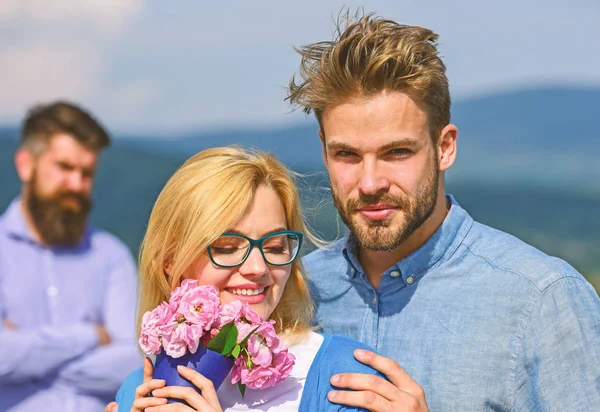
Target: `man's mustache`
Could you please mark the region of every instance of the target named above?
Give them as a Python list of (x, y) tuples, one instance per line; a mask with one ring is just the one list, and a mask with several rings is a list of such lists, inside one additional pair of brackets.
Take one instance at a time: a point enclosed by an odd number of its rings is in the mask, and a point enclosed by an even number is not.
[(382, 195), (366, 195), (362, 194), (357, 198), (349, 199), (346, 203), (346, 209), (350, 211), (378, 204), (383, 204), (394, 208), (403, 209), (408, 209), (410, 206), (410, 202), (408, 198), (403, 196), (386, 193)]

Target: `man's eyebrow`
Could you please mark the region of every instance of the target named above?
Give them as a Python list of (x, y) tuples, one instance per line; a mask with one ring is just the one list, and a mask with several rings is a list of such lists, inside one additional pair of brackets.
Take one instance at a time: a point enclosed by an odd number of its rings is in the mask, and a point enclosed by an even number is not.
[(385, 145), (379, 148), (379, 151), (387, 151), (396, 148), (401, 147), (405, 147), (407, 146), (412, 148), (417, 149), (421, 148), (423, 144), (421, 140), (412, 138), (403, 138), (396, 140)]
[(347, 144), (340, 142), (336, 142), (335, 141), (327, 143), (327, 149), (330, 150), (338, 150), (353, 151), (357, 151), (358, 149), (351, 146)]

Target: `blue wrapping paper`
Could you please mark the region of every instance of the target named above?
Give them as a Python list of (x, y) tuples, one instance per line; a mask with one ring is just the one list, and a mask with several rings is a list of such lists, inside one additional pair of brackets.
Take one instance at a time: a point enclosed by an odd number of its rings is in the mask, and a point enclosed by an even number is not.
[[(212, 381), (216, 391), (218, 389), (231, 370), (234, 364), (234, 360), (201, 346), (199, 346), (195, 354), (187, 353), (183, 356), (179, 358), (173, 358), (167, 355), (162, 351), (156, 357), (153, 377), (156, 379), (164, 379), (167, 386), (182, 386), (191, 387), (200, 392), (191, 382), (183, 378), (177, 371), (177, 366), (182, 365), (194, 369), (204, 376)], [(180, 402), (179, 400), (169, 399), (169, 403)]]

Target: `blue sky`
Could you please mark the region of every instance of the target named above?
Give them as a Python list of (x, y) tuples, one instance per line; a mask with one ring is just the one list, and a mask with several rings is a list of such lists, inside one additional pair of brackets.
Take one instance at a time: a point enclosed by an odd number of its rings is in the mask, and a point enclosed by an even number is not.
[(58, 98), (72, 99), (88, 107), (113, 131), (155, 133), (249, 125), (269, 126), (301, 121), (302, 113), (290, 113), (290, 107), (284, 101), (284, 87), (298, 67), (299, 59), (291, 47), (331, 38), (333, 18), (345, 4), (352, 9), (358, 6), (403, 23), (427, 26), (440, 34), (440, 48), (447, 66), (454, 100), (501, 90), (547, 84), (600, 85), (600, 24), (600, 3), (596, 0), (547, 1), (509, 0), (494, 3), (474, 0), (435, 1), (345, 1), (305, 0), (300, 2), (270, 1), (227, 1), (221, 2), (138, 0), (1, 0), (0, 5), (0, 123), (17, 123), (31, 104)]

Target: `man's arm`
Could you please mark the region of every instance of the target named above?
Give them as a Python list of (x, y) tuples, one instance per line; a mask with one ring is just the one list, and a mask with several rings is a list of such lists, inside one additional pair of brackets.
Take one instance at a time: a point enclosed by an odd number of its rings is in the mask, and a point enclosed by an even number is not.
[(0, 353), (4, 354), (0, 358), (0, 383), (17, 383), (41, 378), (54, 371), (66, 362), (78, 357), (98, 344), (98, 336), (93, 324), (82, 323), (51, 327), (44, 327), (34, 331), (23, 331), (10, 327), (3, 320), (0, 324)]
[(3, 269), (0, 264), (0, 354), (0, 383), (17, 383), (41, 378), (54, 371), (66, 362), (78, 357), (98, 344), (98, 336), (95, 326), (90, 323), (79, 323), (55, 326), (47, 326), (31, 331), (22, 331), (8, 319), (6, 319), (2, 284), (3, 280)]
[(515, 410), (576, 411), (589, 411), (595, 405), (600, 405), (600, 299), (589, 283), (579, 277), (565, 277), (555, 282), (542, 291), (539, 300), (532, 309), (527, 329), (521, 344), (522, 361), (516, 375)]
[(103, 311), (104, 325), (110, 337), (110, 344), (97, 348), (65, 366), (59, 373), (59, 379), (70, 386), (75, 387), (81, 392), (93, 395), (114, 395), (121, 384), (128, 374), (142, 365), (142, 358), (136, 343), (135, 329), (136, 287), (137, 278), (135, 265), (129, 252), (124, 250), (121, 256), (109, 270), (107, 274), (107, 285)]

